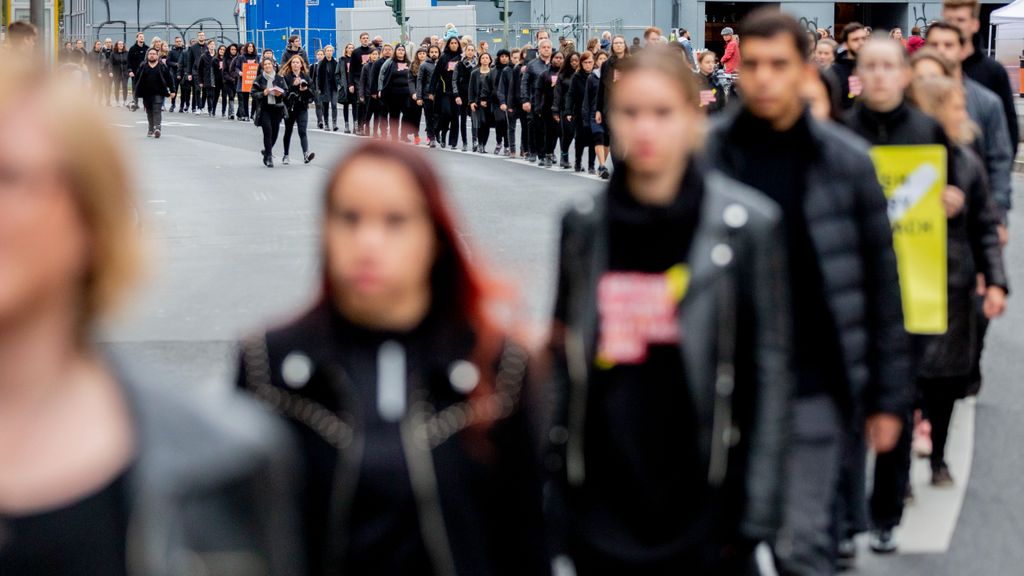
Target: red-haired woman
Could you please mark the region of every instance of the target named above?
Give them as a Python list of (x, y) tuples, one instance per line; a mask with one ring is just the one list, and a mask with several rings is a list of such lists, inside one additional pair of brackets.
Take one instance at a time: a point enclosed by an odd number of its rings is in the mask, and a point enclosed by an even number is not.
[(244, 344), (239, 383), (288, 419), (301, 437), (305, 462), (303, 516), (306, 542), (313, 574), (548, 575), (550, 567), (545, 551), (539, 485), (524, 413), (520, 409), (527, 358), (488, 318), (489, 293), (458, 236), (439, 181), (425, 159), (413, 149), (371, 141), (347, 157), (332, 174), (325, 193), (322, 238), (324, 288), (318, 303), (297, 321)]

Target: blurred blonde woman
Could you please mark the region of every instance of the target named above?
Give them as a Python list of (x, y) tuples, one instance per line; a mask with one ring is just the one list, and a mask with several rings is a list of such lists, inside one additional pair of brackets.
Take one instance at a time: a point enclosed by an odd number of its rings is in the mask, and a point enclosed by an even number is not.
[[(983, 314), (990, 320), (1003, 314), (1008, 287), (998, 232), (999, 216), (990, 194), (983, 162), (970, 146), (979, 132), (969, 118), (962, 84), (944, 75), (919, 77), (912, 85), (911, 94), (916, 105), (939, 122), (951, 144), (952, 168), (950, 183), (942, 197), (947, 212), (948, 256), (948, 328), (946, 333), (931, 340), (919, 370), (918, 388), (921, 392), (927, 417), (931, 425), (931, 451), (932, 485), (939, 487), (952, 486), (953, 480), (944, 457), (947, 437), (955, 401), (965, 396), (971, 380), (971, 359), (978, 344), (975, 338), (976, 309), (973, 294), (978, 285), (975, 279), (979, 273), (984, 279), (982, 290), (985, 295)], [(928, 66), (928, 51), (915, 58), (917, 66)]]
[(94, 337), (95, 328), (121, 304), (138, 273), (141, 256), (132, 187), (107, 119), (89, 100), (75, 97), (81, 90), (27, 62), (0, 62), (0, 279), (0, 477), (0, 574), (84, 576), (88, 574), (167, 576), (190, 573), (285, 575), (300, 573), (286, 503), (289, 492), (281, 431), (241, 398), (223, 395), (220, 399), (187, 397), (187, 383), (178, 382), (175, 389), (156, 387), (152, 371), (135, 380), (116, 368)]

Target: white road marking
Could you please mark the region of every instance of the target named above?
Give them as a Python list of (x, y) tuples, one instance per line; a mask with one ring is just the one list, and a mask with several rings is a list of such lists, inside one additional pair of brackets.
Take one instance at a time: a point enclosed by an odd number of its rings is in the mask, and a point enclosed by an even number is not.
[(941, 554), (947, 551), (958, 522), (970, 476), (972, 463), (976, 407), (974, 399), (957, 401), (950, 429), (946, 452), (946, 460), (955, 483), (951, 488), (934, 488), (930, 485), (931, 471), (928, 459), (915, 458), (911, 471), (911, 480), (915, 497), (914, 503), (907, 507), (898, 534), (901, 552), (907, 554)]

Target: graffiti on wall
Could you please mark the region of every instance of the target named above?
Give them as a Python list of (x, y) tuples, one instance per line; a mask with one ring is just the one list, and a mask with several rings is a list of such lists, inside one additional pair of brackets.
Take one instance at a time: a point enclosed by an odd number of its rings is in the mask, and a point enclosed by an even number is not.
[(920, 14), (916, 5), (912, 7), (914, 18), (913, 26), (919, 27), (922, 31), (923, 34), (930, 20), (927, 16), (927, 4), (923, 2), (920, 5)]

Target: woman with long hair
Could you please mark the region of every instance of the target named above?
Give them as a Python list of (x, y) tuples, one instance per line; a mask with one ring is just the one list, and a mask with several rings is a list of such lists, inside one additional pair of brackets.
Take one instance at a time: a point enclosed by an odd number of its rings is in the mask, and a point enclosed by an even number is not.
[(485, 52), (478, 57), (479, 65), (471, 74), (469, 85), (469, 101), (472, 112), (476, 118), (474, 125), (477, 129), (475, 151), (485, 155), (490, 131), (494, 123), (494, 113), (497, 106), (496, 87), (497, 72), (492, 68), (493, 58), (490, 54)]
[[(602, 125), (603, 131), (603, 142), (607, 155), (613, 155), (613, 133), (607, 116), (608, 101), (607, 96), (619, 76), (614, 71), (620, 66), (620, 62), (629, 58), (630, 53), (624, 37), (620, 35), (614, 37), (611, 44), (611, 53), (608, 59), (601, 67), (601, 79), (598, 88), (596, 103), (595, 118), (596, 123)], [(602, 178), (608, 179), (607, 168), (603, 168)]]
[(224, 51), (221, 63), (222, 81), (221, 104), (221, 115), (226, 116), (231, 120), (235, 120), (235, 105), (236, 87), (240, 77), (236, 75), (236, 68), (233, 63), (239, 56), (239, 46), (233, 42)]
[(420, 127), (423, 116), (423, 97), (420, 90), (419, 74), (423, 64), (427, 62), (427, 48), (421, 46), (416, 51), (411, 63), (410, 70), (413, 86), (413, 93), (411, 96), (411, 102), (408, 103), (406, 111), (408, 118), (406, 121), (406, 128), (412, 139), (413, 144), (417, 145), (421, 144)]
[[(351, 134), (350, 115), (351, 113), (353, 121), (356, 121), (354, 112), (355, 108), (355, 96), (349, 93), (346, 86), (339, 87), (339, 102), (342, 106), (342, 111), (345, 124), (345, 134)], [(345, 77), (349, 83), (352, 56), (354, 49), (354, 44), (350, 42), (346, 44), (340, 61), (345, 72)]]
[[(380, 137), (379, 122), (379, 117), (375, 103), (374, 84), (372, 70), (373, 66), (380, 60), (381, 54), (380, 50), (373, 48), (369, 55), (369, 61), (362, 67), (359, 85), (359, 95), (363, 117), (361, 119), (364, 126), (363, 136)], [(376, 122), (373, 121), (376, 115)]]
[(507, 100), (501, 90), (501, 85), (505, 72), (511, 65), (511, 53), (505, 49), (501, 49), (496, 53), (494, 65), (493, 96), (492, 100), (493, 108), (491, 112), (494, 118), (495, 141), (496, 147), (494, 151), (494, 155), (508, 155), (511, 149), (515, 149), (513, 144), (509, 142), (507, 106), (503, 110), (500, 105)]
[(459, 117), (459, 106), (456, 102), (456, 89), (453, 78), (454, 74), (462, 59), (462, 48), (458, 37), (449, 37), (446, 41), (444, 50), (440, 56), (431, 81), (429, 96), (434, 102), (435, 112), (439, 117), (438, 134), (438, 140), (443, 149), (446, 145), (446, 138), (448, 147), (455, 149), (458, 142), (459, 134), (457, 121)]
[(252, 99), (250, 105), (251, 93), (243, 90), (245, 64), (253, 63), (259, 61), (255, 44), (251, 42), (247, 42), (242, 49), (240, 54), (232, 61), (233, 75), (236, 79), (235, 84), (235, 89), (238, 96), (238, 110), (237, 119), (244, 121), (249, 120), (255, 109), (255, 99)]
[(587, 116), (584, 111), (587, 81), (594, 69), (595, 61), (593, 53), (586, 51), (580, 55), (580, 64), (578, 69), (572, 77), (569, 90), (570, 115), (569, 122), (575, 138), (575, 159), (574, 170), (578, 173), (583, 171), (582, 160), (584, 150), (589, 150), (589, 161), (588, 165), (589, 173), (594, 174), (595, 150)]
[(304, 476), (301, 535), (314, 574), (416, 574), (545, 576), (549, 574), (537, 470), (524, 410), (526, 355), (492, 315), (499, 301), (459, 234), (443, 188), (422, 150), (373, 140), (351, 152), (331, 173), (324, 193), (321, 225), (322, 291), (315, 305), (295, 321), (244, 342), (238, 383), (282, 415), (301, 440)]
[(407, 111), (410, 105), (415, 104), (412, 100), (415, 93), (415, 83), (411, 70), (411, 63), (405, 46), (400, 44), (393, 50), (393, 56), (382, 65), (379, 79), (381, 106), (384, 112), (390, 140), (398, 142), (405, 142), (405, 127), (403, 121), (408, 122)]
[(128, 59), (128, 53), (124, 40), (118, 40), (115, 45), (111, 54), (111, 70), (113, 74), (113, 88), (115, 100), (118, 106), (124, 106), (127, 101), (129, 72)]
[(314, 92), (311, 78), (304, 58), (300, 55), (296, 54), (281, 68), (280, 72), (288, 89), (285, 99), (286, 112), (285, 117), (285, 130), (283, 139), (284, 153), (281, 164), (286, 165), (290, 163), (289, 152), (293, 129), (297, 129), (303, 154), (304, 163), (308, 164), (314, 159), (315, 154), (309, 151), (307, 132), (309, 105), (314, 100)]
[(714, 113), (723, 109), (725, 105), (725, 91), (721, 85), (715, 73), (718, 64), (716, 53), (710, 50), (706, 50), (698, 55), (698, 68), (695, 74), (701, 97), (700, 107), (709, 113)]
[(554, 153), (561, 137), (559, 118), (556, 113), (556, 89), (561, 70), (568, 65), (565, 53), (557, 52), (552, 55), (550, 64), (544, 77), (538, 81), (538, 91), (540, 95), (539, 117), (545, 124), (544, 130), (545, 136), (543, 144), (545, 148), (542, 153), (546, 159), (546, 166), (550, 167), (554, 166)]
[(289, 89), (282, 75), (277, 74), (275, 60), (271, 57), (265, 57), (261, 63), (261, 72), (253, 83), (251, 94), (257, 105), (254, 115), (258, 119), (257, 124), (261, 126), (263, 137), (263, 148), (261, 152), (265, 166), (273, 169), (273, 148), (278, 138), (281, 123), (285, 113), (285, 97)]
[(999, 216), (990, 195), (984, 164), (971, 146), (978, 134), (968, 114), (963, 86), (951, 78), (936, 76), (915, 80), (910, 91), (915, 104), (939, 122), (951, 144), (952, 166), (949, 185), (942, 195), (947, 216), (948, 324), (945, 334), (933, 337), (925, 351), (918, 373), (918, 388), (923, 399), (924, 414), (930, 424), (932, 486), (949, 487), (954, 483), (945, 456), (946, 442), (955, 403), (966, 395), (971, 378), (971, 360), (976, 341), (977, 309), (974, 302), (978, 274), (983, 278), (986, 296), (982, 312), (989, 321), (1003, 314), (1008, 284), (998, 231)]
[(20, 64), (6, 57), (0, 67), (0, 287), (0, 511), (4, 545), (0, 546), (0, 574), (83, 576), (171, 575), (196, 570), (278, 576), (293, 575), (303, 567), (293, 519), (290, 449), (287, 430), (242, 394), (199, 395), (189, 381), (166, 381), (165, 371), (140, 365), (123, 371), (98, 334), (127, 302), (145, 260), (138, 206), (128, 164), (108, 120), (65, 74), (51, 75), (31, 58)]
[(573, 168), (569, 161), (569, 148), (575, 137), (575, 130), (572, 122), (573, 116), (572, 111), (573, 105), (569, 97), (573, 80), (580, 67), (580, 54), (571, 51), (566, 53), (563, 64), (558, 73), (557, 81), (554, 91), (554, 110), (555, 120), (559, 123), (560, 149), (560, 168), (567, 170)]
[(594, 70), (587, 80), (587, 89), (584, 104), (584, 113), (589, 123), (598, 162), (597, 174), (603, 179), (609, 179), (610, 174), (605, 165), (608, 151), (604, 124), (597, 122), (598, 113), (597, 98), (601, 88), (601, 77), (603, 66), (607, 61), (608, 57), (606, 53), (600, 51), (596, 54)]
[(110, 62), (107, 55), (104, 51), (102, 42), (98, 40), (94, 42), (93, 51), (89, 53), (87, 61), (87, 69), (89, 70), (91, 86), (95, 93), (96, 101), (105, 105), (109, 97), (108, 93), (110, 82)]
[[(455, 90), (455, 103), (458, 108), (458, 117), (457, 122), (462, 141), (462, 151), (466, 152), (469, 148), (469, 141), (472, 140), (472, 151), (477, 152), (476, 117), (471, 112), (469, 97), (469, 82), (473, 71), (478, 65), (477, 53), (472, 41), (467, 42), (464, 36), (462, 58), (453, 72), (453, 82)], [(467, 134), (467, 119), (469, 119), (469, 131)]]

